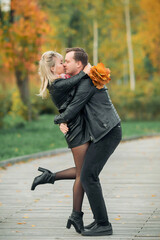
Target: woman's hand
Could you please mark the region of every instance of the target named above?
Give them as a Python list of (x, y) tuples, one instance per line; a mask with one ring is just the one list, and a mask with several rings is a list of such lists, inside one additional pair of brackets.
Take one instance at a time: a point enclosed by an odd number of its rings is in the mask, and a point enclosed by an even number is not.
[(83, 72), (85, 72), (87, 74), (91, 73), (90, 72), (91, 67), (92, 67), (90, 63), (89, 63), (84, 67)]
[(61, 123), (59, 126), (62, 133), (65, 134), (69, 131), (69, 128), (68, 128), (66, 123)]

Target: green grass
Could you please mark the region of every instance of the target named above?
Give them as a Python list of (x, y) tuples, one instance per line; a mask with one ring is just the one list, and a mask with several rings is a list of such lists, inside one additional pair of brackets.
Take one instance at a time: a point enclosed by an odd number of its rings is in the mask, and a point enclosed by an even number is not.
[(140, 121), (134, 122), (130, 121), (128, 122), (122, 122), (122, 124), (123, 138), (130, 137), (145, 135), (151, 135), (157, 133), (159, 133), (160, 135), (160, 121)]
[[(14, 157), (45, 151), (54, 149), (58, 148), (67, 147), (65, 139), (63, 135), (60, 131), (58, 126), (53, 123), (53, 115), (41, 115), (39, 120), (30, 122), (23, 128), (16, 129), (0, 130), (0, 160), (2, 160)], [(123, 138), (134, 136), (146, 135), (156, 133), (160, 133), (160, 121), (153, 121), (147, 122), (143, 122), (122, 122)]]
[(59, 127), (59, 126), (54, 124), (53, 119), (53, 115), (43, 115), (41, 116), (40, 116), (39, 120), (30, 122), (23, 128), (12, 129), (4, 130), (0, 130), (0, 140), (1, 144), (0, 155), (0, 160), (30, 154), (34, 153), (41, 152), (58, 148), (67, 147), (67, 146), (63, 133), (60, 132)]

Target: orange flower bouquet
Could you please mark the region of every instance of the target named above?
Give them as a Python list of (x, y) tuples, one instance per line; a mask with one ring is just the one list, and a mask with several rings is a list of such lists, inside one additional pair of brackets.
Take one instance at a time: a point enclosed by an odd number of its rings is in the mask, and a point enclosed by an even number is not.
[(97, 89), (102, 89), (107, 82), (108, 84), (111, 79), (110, 76), (110, 72), (111, 72), (109, 68), (105, 68), (104, 64), (103, 63), (99, 63), (95, 66), (91, 67), (90, 71), (89, 76), (92, 80), (93, 84), (95, 85)]

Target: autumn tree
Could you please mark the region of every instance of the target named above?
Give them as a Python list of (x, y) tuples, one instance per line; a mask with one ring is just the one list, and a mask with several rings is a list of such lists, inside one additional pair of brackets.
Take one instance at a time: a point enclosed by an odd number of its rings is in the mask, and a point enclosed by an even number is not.
[(49, 30), (49, 26), (47, 22), (47, 18), (45, 13), (41, 10), (38, 4), (37, 0), (20, 0), (11, 0), (11, 7), (10, 11), (2, 14), (1, 10), (1, 16), (0, 33), (1, 31), (0, 40), (0, 44), (2, 55), (3, 66), (9, 69), (13, 70), (16, 78), (16, 82), (19, 89), (21, 98), (23, 102), (28, 108), (28, 120), (31, 120), (31, 108), (29, 96), (29, 74), (35, 71), (35, 65), (38, 59), (40, 49), (42, 45), (45, 41), (45, 35)]
[(159, 75), (160, 71), (160, 1), (155, 0), (149, 1), (151, 0), (141, 0), (140, 2), (140, 6), (142, 11), (142, 15), (143, 23), (140, 30), (141, 30), (139, 35), (143, 38), (143, 48), (145, 52), (147, 66), (151, 71), (153, 69), (153, 66), (158, 73)]

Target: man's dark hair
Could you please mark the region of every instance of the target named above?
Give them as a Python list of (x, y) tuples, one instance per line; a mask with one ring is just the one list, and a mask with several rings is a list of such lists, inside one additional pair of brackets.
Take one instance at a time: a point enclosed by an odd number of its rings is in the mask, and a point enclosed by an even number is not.
[(75, 61), (81, 61), (84, 67), (85, 66), (88, 64), (88, 55), (83, 48), (75, 47), (72, 48), (68, 48), (66, 49), (66, 53), (68, 53), (73, 51), (74, 53), (74, 57)]

